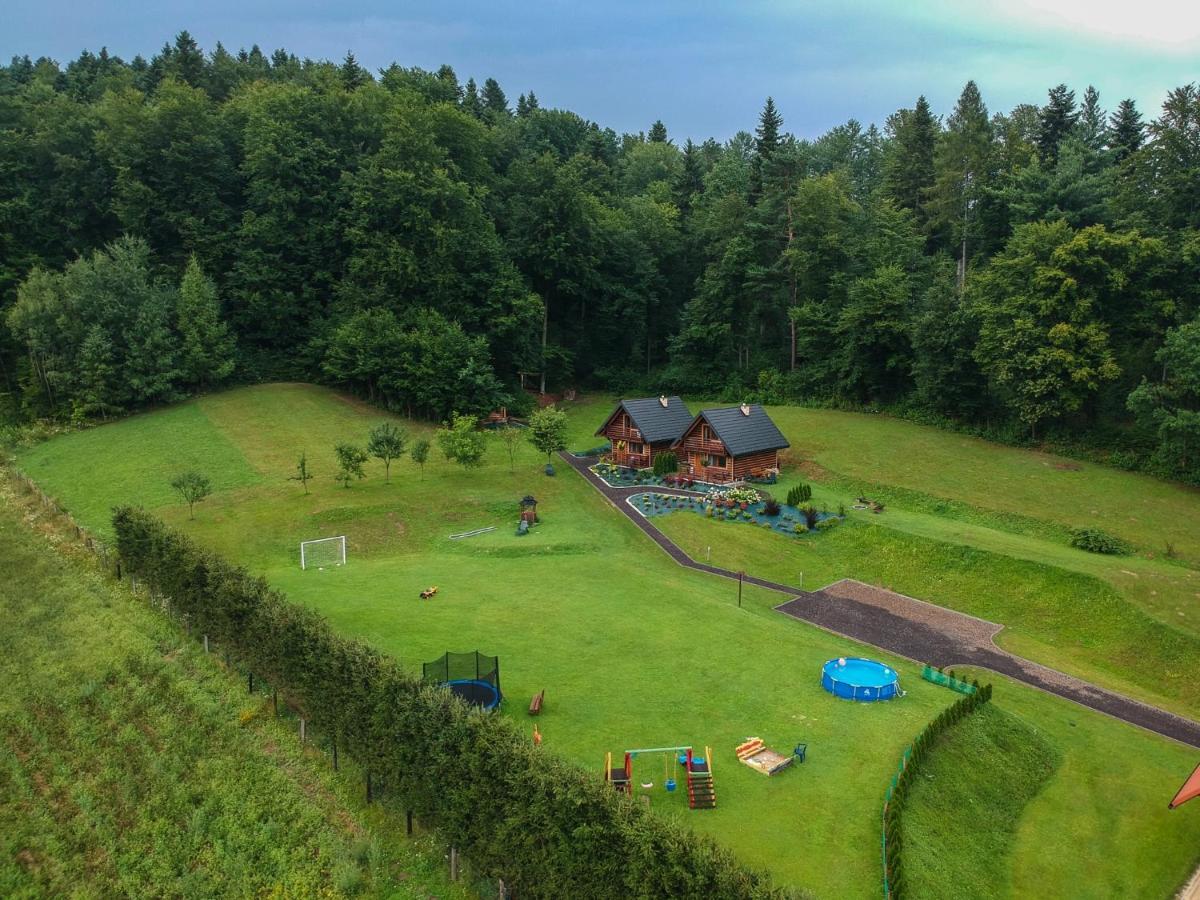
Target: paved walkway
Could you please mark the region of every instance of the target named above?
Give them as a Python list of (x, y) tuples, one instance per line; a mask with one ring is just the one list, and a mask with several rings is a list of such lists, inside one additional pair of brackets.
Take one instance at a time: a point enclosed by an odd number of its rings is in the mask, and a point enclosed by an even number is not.
[[(1200, 748), (1200, 723), (1115, 693), (1004, 651), (994, 643), (994, 637), (1004, 626), (848, 579), (811, 593), (746, 574), (743, 581), (793, 598), (776, 607), (779, 612), (835, 633), (916, 661), (937, 666), (969, 665), (998, 672), (1045, 691), (1186, 744)], [(664, 487), (611, 487), (588, 468), (596, 460), (561, 454), (563, 459), (681, 566), (736, 580), (739, 574), (693, 560), (625, 500), (631, 495), (648, 491), (686, 495), (696, 492)]]

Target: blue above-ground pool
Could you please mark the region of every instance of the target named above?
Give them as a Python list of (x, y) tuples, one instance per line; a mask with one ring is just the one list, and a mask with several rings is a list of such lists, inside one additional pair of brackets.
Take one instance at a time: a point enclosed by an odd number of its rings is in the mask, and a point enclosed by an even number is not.
[(866, 702), (891, 699), (899, 693), (898, 673), (889, 667), (876, 661), (863, 658), (839, 658), (830, 660), (824, 666), (822, 672), (822, 686), (829, 692), (838, 697)]

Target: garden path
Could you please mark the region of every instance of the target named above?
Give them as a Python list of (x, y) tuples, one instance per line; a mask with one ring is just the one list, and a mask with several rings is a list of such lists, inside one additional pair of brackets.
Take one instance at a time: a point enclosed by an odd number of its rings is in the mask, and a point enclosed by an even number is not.
[[(916, 661), (942, 667), (962, 665), (988, 669), (1161, 735), (1200, 748), (1200, 724), (999, 649), (993, 638), (1004, 626), (852, 580), (842, 580), (817, 591), (806, 591), (746, 574), (744, 582), (791, 596), (775, 610), (826, 630)], [(597, 460), (563, 453), (562, 458), (681, 566), (734, 580), (739, 573), (695, 561), (625, 500), (631, 495), (644, 492), (646, 487), (612, 487), (589, 469)], [(696, 492), (656, 486), (654, 492), (688, 495)]]

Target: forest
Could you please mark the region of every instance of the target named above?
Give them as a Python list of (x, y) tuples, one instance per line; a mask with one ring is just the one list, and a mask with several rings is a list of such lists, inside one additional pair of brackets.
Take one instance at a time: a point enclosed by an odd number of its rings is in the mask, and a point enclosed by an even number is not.
[(1097, 452), (1115, 464), (1200, 483), (1200, 89), (1178, 86), (1155, 112), (1061, 85), (1006, 112), (990, 111), (976, 82), (967, 82), (952, 110), (940, 116), (922, 96), (878, 127), (851, 120), (812, 140), (794, 137), (770, 97), (746, 130), (724, 142), (675, 139), (660, 119), (639, 134), (620, 134), (566, 110), (542, 108), (532, 89), (511, 102), (499, 83), (395, 64), (372, 74), (349, 55), (340, 63), (299, 58), (284, 50), (205, 51), (184, 31), (149, 60), (86, 51), (68, 63), (19, 56), (0, 69), (0, 357), (4, 419), (87, 422), (166, 402), (231, 381), (311, 380), (340, 385), (387, 407), (429, 419), (531, 403), (520, 382), (557, 392), (570, 387), (877, 409), (1016, 442), (1057, 442)]

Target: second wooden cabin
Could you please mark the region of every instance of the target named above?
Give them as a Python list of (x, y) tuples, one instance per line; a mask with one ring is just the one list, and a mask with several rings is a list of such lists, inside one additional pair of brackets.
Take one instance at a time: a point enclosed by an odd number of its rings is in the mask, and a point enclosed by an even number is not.
[(742, 404), (738, 406), (702, 410), (694, 419), (674, 446), (679, 462), (679, 471), (706, 482), (723, 483), (743, 480), (751, 476), (761, 476), (779, 469), (778, 451), (791, 446), (761, 406), (757, 404)]

